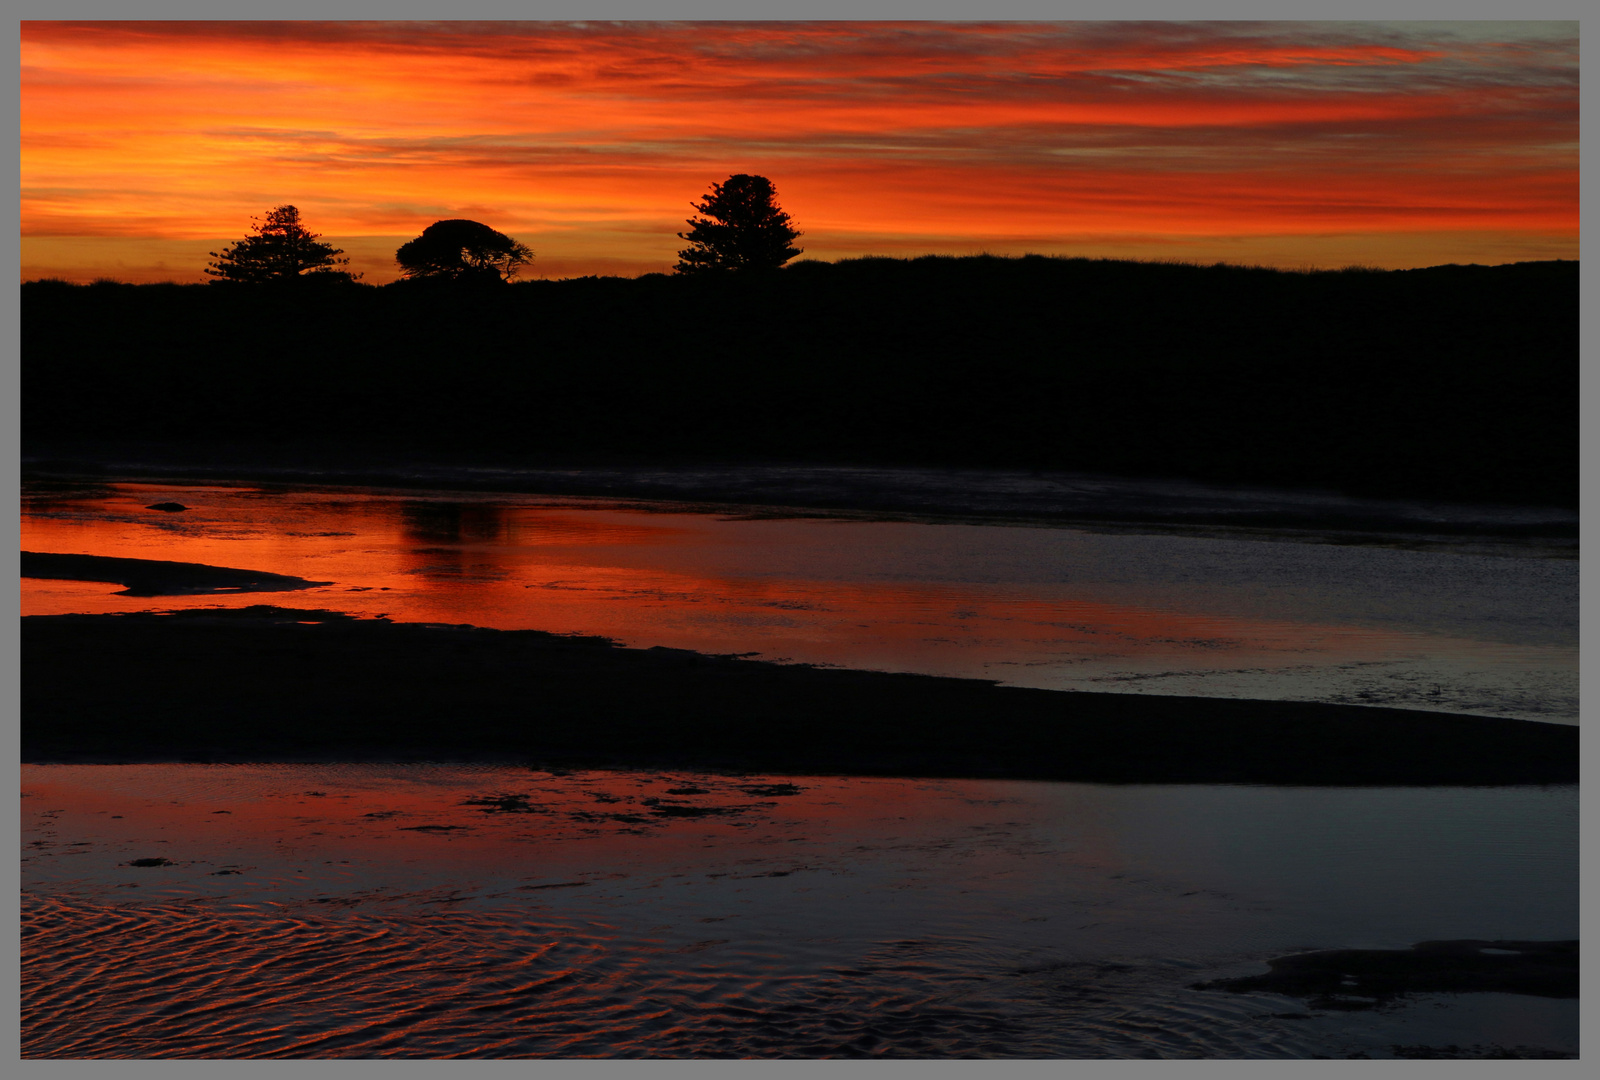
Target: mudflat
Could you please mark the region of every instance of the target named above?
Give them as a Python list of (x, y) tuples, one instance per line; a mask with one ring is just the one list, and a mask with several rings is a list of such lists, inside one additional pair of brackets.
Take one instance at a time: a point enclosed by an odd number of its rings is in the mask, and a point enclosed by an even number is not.
[(287, 575), (193, 563), (75, 554), (40, 553), (24, 551), (21, 555), (21, 576), (27, 578), (115, 583), (125, 585), (124, 595), (143, 597), (221, 593), (292, 591), (328, 584)]
[(1326, 704), (1082, 693), (997, 686), (987, 681), (804, 667), (674, 650), (621, 648), (604, 639), (355, 618), (337, 612), (259, 606), (229, 610), (27, 617), (22, 620), (23, 761), (507, 760), (562, 767), (690, 768), (782, 774), (882, 775), (1130, 782), (1380, 785), (1573, 783), (1578, 780), (1578, 728), (1526, 721)]
[(1221, 989), (1240, 993), (1261, 991), (1308, 998), (1317, 1009), (1367, 1010), (1412, 993), (1504, 992), (1558, 998), (1579, 997), (1579, 941), (1454, 940), (1422, 942), (1407, 950), (1345, 949), (1303, 953), (1270, 960), (1267, 974), (1195, 984), (1195, 989)]

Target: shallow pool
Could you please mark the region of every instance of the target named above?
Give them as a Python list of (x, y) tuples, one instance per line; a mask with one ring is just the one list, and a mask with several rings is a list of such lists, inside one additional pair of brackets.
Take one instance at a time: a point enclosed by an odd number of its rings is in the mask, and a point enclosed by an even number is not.
[(1316, 1011), (1294, 997), (1191, 989), (1200, 980), (1261, 972), (1267, 958), (1304, 950), (1402, 947), (1439, 938), (1546, 940), (1578, 937), (1577, 788), (1307, 789), (532, 771), (524, 768), (446, 765), (27, 766), (23, 767), (23, 1054), (32, 1057), (1239, 1057), (1392, 1056), (1392, 1047), (1491, 1046), (1577, 1051), (1577, 1002), (1506, 994), (1420, 995), (1373, 1011)]
[[(117, 596), (114, 584), (24, 580), (23, 614), (112, 611), (254, 603), (324, 607), (391, 618), (605, 635), (633, 646), (656, 645), (850, 667), (977, 677), (1042, 688), (1372, 704), (1575, 723), (1578, 713), (1576, 559), (1308, 542), (1260, 533), (1252, 538), (926, 521), (863, 520), (859, 515), (778, 518), (729, 508), (451, 492), (113, 483), (24, 486), (22, 549), (194, 562), (287, 574), (331, 584), (303, 592), (147, 599)], [(146, 508), (170, 500), (189, 507), (173, 514)]]

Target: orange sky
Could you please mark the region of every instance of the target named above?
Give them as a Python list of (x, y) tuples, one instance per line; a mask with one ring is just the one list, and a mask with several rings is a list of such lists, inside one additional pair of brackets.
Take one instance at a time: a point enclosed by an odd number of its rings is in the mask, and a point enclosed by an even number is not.
[(245, 234), (251, 217), (285, 201), (299, 206), (308, 226), (344, 247), (370, 283), (394, 279), (393, 250), (439, 218), (475, 218), (528, 244), (537, 255), (528, 277), (670, 270), (691, 201), (734, 171), (771, 176), (811, 258), (993, 251), (1333, 266), (1497, 262), (1578, 256), (1578, 24), (924, 23), (21, 23), (21, 278), (202, 281), (208, 251)]

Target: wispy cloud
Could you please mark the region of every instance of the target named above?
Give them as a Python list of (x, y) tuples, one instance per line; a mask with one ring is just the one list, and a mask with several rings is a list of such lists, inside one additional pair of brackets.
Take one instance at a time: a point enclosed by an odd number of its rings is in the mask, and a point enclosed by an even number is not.
[(737, 170), (767, 173), (807, 234), (808, 252), (854, 250), (860, 237), (897, 230), (907, 237), (1172, 236), (1482, 232), (1530, 235), (1530, 251), (1577, 235), (1577, 24), (1149, 23), (26, 23), (22, 24), (22, 225), (25, 236), (217, 237), (236, 233), (268, 204), (293, 200), (326, 233), (411, 235), (443, 213), (473, 213), (538, 245), (533, 229), (658, 220), (660, 239), (639, 235), (638, 265), (671, 263), (673, 233), (707, 183)]

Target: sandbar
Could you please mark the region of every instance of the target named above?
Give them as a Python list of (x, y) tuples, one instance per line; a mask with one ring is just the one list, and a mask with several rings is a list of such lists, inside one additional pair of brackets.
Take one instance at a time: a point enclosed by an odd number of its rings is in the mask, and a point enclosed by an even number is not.
[(21, 555), (21, 577), (27, 578), (115, 583), (126, 586), (121, 595), (141, 597), (292, 591), (330, 584), (287, 575), (193, 563), (77, 554), (40, 553), (24, 551)]
[(668, 649), (623, 648), (606, 639), (350, 617), (338, 612), (257, 605), (241, 609), (22, 618), (23, 761), (509, 761), (577, 768), (687, 768), (768, 773), (1034, 779), (1099, 782), (1354, 785), (1552, 784), (1578, 781), (1578, 729), (1569, 725), (1361, 706), (1055, 691), (1001, 686), (982, 680), (819, 668)]

